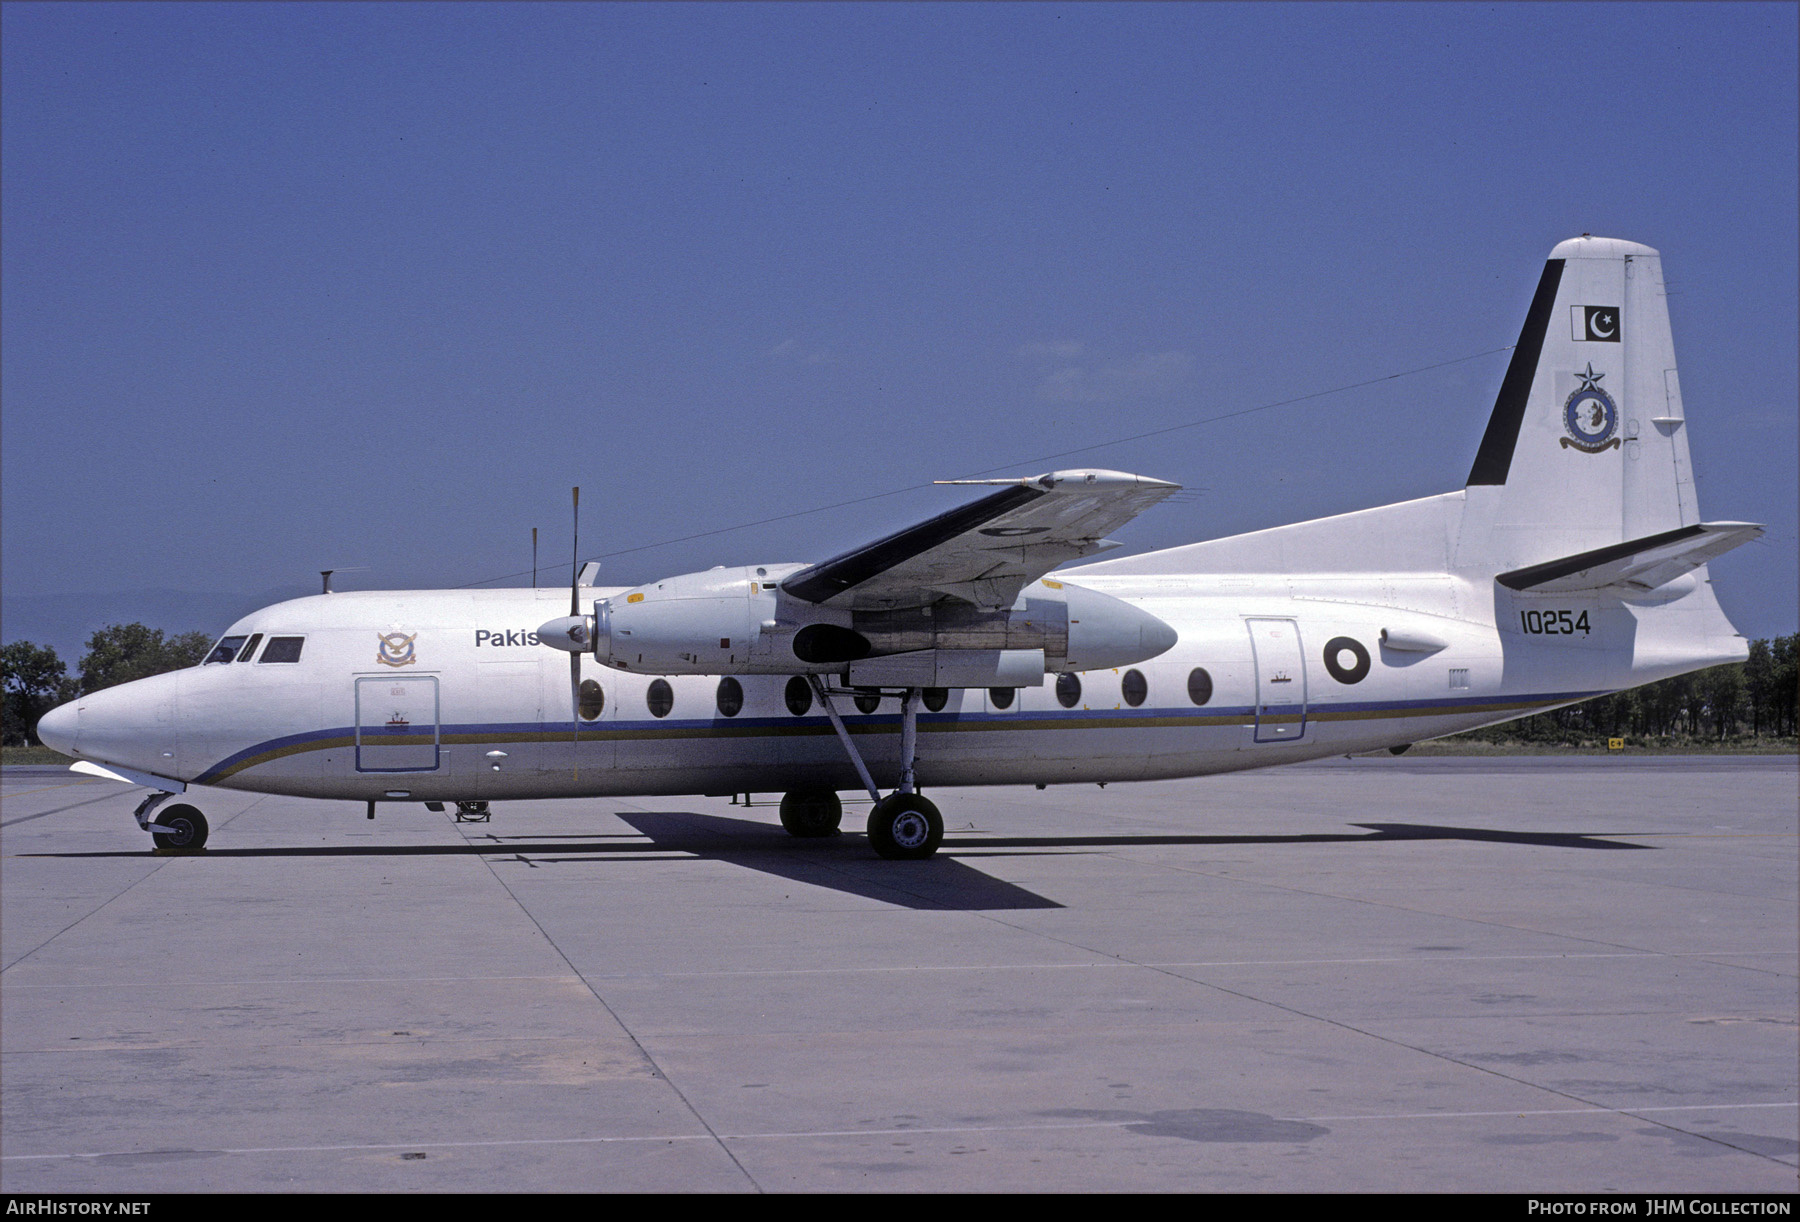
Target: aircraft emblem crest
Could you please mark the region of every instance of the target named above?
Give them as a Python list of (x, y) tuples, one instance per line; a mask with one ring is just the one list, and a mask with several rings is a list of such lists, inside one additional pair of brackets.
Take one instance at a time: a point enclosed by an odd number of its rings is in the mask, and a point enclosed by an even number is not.
[(409, 635), (398, 632), (378, 633), (379, 645), (377, 659), (379, 663), (394, 667), (409, 665), (416, 663), (415, 646), (416, 633)]
[(1590, 361), (1585, 371), (1575, 375), (1580, 384), (1564, 403), (1563, 418), (1568, 436), (1558, 440), (1563, 448), (1574, 448), (1586, 453), (1595, 453), (1621, 446), (1621, 440), (1617, 435), (1619, 413), (1616, 404), (1598, 384), (1605, 374), (1594, 372)]

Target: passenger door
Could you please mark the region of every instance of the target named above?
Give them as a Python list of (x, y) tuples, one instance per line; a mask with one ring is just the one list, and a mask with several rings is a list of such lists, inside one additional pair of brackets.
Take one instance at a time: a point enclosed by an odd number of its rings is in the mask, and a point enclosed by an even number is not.
[(355, 769), (361, 773), (417, 773), (438, 771), (441, 760), (441, 745), (438, 678), (434, 675), (359, 676), (355, 682), (356, 727), (355, 732)]
[(1296, 620), (1281, 618), (1249, 618), (1246, 622), (1251, 638), (1256, 676), (1256, 717), (1253, 740), (1259, 743), (1299, 740), (1305, 734), (1307, 705), (1306, 679), (1303, 654)]

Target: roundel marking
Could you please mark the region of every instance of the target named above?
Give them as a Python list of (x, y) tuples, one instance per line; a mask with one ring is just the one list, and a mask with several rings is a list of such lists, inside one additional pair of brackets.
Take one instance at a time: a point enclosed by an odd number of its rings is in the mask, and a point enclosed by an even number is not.
[[(1337, 636), (1328, 641), (1324, 648), (1324, 662), (1327, 670), (1333, 679), (1347, 685), (1358, 683), (1368, 675), (1371, 664), (1370, 656), (1366, 648), (1359, 642), (1347, 636)], [(1347, 667), (1341, 659), (1345, 653), (1351, 655), (1351, 662)]]

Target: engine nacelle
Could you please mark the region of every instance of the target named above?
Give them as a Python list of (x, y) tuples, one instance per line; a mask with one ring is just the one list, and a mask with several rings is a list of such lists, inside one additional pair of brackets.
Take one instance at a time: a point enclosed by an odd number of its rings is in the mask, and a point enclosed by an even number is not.
[(1030, 686), (1041, 682), (1043, 674), (1130, 665), (1158, 655), (1176, 643), (1176, 631), (1148, 612), (1108, 595), (1050, 578), (1030, 584), (1011, 608), (989, 612), (955, 599), (915, 608), (862, 612), (825, 607), (792, 597), (780, 589), (779, 581), (801, 565), (725, 567), (674, 577), (595, 603), (594, 614), (553, 620), (538, 629), (541, 642), (572, 652), (592, 652), (603, 664), (642, 674), (752, 674), (851, 673), (867, 675), (871, 685), (914, 686)]
[(662, 580), (594, 604), (592, 652), (602, 663), (642, 674), (725, 674), (748, 673), (764, 623), (775, 618), (775, 581), (766, 568), (723, 567)]

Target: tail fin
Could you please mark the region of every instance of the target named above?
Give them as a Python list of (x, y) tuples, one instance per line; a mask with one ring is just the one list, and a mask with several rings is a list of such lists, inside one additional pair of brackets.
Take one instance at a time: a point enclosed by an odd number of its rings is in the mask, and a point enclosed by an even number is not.
[(1468, 481), (1467, 504), (1458, 550), (1459, 565), (1512, 569), (1653, 536), (1699, 523), (1659, 253), (1650, 247), (1619, 240), (1584, 236), (1557, 245), (1544, 269)]

